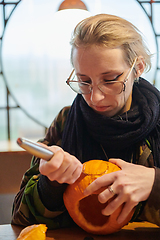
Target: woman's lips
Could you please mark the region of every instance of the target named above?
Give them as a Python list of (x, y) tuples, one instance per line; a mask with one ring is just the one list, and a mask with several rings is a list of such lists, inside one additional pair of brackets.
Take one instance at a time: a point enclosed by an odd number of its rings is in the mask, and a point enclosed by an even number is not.
[(99, 112), (103, 112), (107, 111), (110, 107), (111, 106), (93, 106), (94, 110)]

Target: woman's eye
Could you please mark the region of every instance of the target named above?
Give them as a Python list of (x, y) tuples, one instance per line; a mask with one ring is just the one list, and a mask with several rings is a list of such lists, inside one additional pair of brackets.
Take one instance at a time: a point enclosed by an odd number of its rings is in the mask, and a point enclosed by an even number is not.
[(91, 81), (87, 80), (89, 81), (81, 81), (84, 83), (91, 84)]
[(91, 80), (89, 79), (84, 79), (78, 78), (78, 80), (79, 82), (91, 84)]
[(108, 82), (115, 81), (122, 75), (124, 74), (122, 73), (120, 74), (115, 78), (113, 79), (104, 79), (105, 82)]

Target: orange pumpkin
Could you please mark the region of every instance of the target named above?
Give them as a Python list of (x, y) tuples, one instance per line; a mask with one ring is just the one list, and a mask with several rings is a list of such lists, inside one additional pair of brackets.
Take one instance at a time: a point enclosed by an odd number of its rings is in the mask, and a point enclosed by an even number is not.
[(41, 240), (45, 240), (46, 238), (46, 232), (47, 228), (45, 224), (36, 224), (29, 226), (23, 229), (20, 233), (17, 239), (18, 240), (37, 240), (35, 239)]
[[(83, 164), (83, 170), (81, 175), (74, 184), (69, 185), (63, 195), (64, 203), (71, 217), (74, 221), (79, 226), (86, 231), (95, 234), (103, 234), (103, 235), (112, 233), (120, 230), (126, 223), (127, 225), (133, 214), (133, 210), (128, 216), (122, 224), (118, 224), (116, 220), (122, 209), (121, 205), (114, 213), (109, 216), (102, 215), (101, 210), (105, 208), (109, 202), (102, 204), (98, 201), (98, 195), (104, 188), (97, 191), (91, 195), (86, 197), (83, 193), (84, 189), (97, 178), (105, 174), (120, 170), (120, 169), (117, 165), (101, 160), (91, 160)], [(113, 196), (113, 198), (115, 197), (117, 196)]]

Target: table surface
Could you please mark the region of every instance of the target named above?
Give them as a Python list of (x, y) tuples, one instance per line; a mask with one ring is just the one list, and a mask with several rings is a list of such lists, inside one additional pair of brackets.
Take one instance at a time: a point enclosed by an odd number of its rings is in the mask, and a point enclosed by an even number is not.
[[(88, 240), (105, 240), (103, 239), (112, 240), (130, 240), (134, 239), (139, 240), (148, 240), (159, 239), (160, 233), (160, 228), (153, 224), (145, 222), (141, 222), (139, 223), (130, 223), (126, 226), (120, 231), (109, 235), (104, 236), (94, 235), (88, 233), (77, 227), (73, 228), (68, 228), (53, 230), (48, 230), (47, 232), (47, 236), (46, 240)], [(0, 225), (0, 240), (16, 240), (20, 232), (23, 228), (24, 227), (14, 225), (6, 224), (4, 225)]]

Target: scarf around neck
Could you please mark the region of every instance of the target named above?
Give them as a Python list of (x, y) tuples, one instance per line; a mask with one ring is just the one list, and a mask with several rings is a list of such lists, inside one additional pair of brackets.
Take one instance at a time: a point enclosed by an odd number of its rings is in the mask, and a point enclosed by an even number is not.
[(160, 92), (148, 82), (141, 77), (139, 83), (135, 83), (133, 89), (133, 96), (132, 100), (134, 104), (132, 108), (127, 113), (127, 121), (126, 118), (126, 113), (119, 115), (121, 116), (108, 117), (99, 114), (89, 107), (81, 95), (77, 95), (70, 109), (65, 126), (62, 138), (62, 148), (75, 156), (82, 162), (84, 162), (93, 159), (101, 159), (106, 160), (106, 154), (108, 158), (112, 157), (120, 158), (129, 162), (132, 154), (135, 149), (137, 144), (147, 138), (150, 142), (153, 153), (154, 159), (156, 159), (155, 165), (159, 166), (160, 164), (159, 150), (160, 144), (160, 110), (159, 106), (160, 100)]

